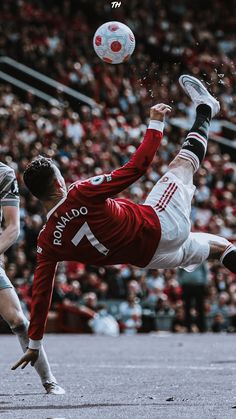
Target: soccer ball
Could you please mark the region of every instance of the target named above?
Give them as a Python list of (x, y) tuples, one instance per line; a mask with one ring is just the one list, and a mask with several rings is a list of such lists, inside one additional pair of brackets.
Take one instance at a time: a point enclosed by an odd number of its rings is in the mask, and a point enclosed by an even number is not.
[(99, 27), (95, 33), (93, 40), (94, 49), (98, 56), (104, 61), (111, 64), (118, 64), (127, 61), (133, 52), (135, 47), (135, 38), (133, 33), (129, 27), (121, 22), (112, 21), (104, 24)]

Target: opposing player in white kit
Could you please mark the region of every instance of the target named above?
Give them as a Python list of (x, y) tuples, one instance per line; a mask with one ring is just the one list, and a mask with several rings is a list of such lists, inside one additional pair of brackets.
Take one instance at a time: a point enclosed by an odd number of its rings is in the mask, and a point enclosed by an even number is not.
[(195, 189), (193, 185), (193, 176), (206, 154), (209, 127), (211, 119), (220, 109), (218, 101), (211, 95), (200, 81), (191, 76), (183, 75), (180, 79), (180, 84), (196, 106), (196, 119), (183, 144), (182, 149), (170, 164), (167, 172), (155, 185), (144, 204), (136, 204), (126, 199), (112, 198), (143, 175), (151, 162), (161, 142), (165, 116), (171, 109), (168, 105), (159, 104), (151, 108), (149, 125), (143, 141), (136, 152), (127, 164), (111, 173), (76, 182), (67, 190), (64, 179), (52, 160), (40, 156), (31, 162), (24, 173), (24, 181), (31, 192), (41, 200), (47, 214), (47, 221), (38, 238), (37, 265), (33, 285), (31, 319), (29, 329), (29, 348), (25, 355), (15, 364), (14, 369), (21, 365), (23, 369), (30, 361), (33, 365), (40, 352), (45, 325), (50, 304), (57, 262), (63, 260), (76, 260), (98, 266), (123, 263), (128, 263), (145, 268), (174, 268), (180, 266), (189, 271), (193, 270), (204, 261), (209, 258), (219, 259), (226, 268), (236, 274), (236, 249), (228, 240), (211, 234), (191, 233), (190, 214), (191, 202)]
[[(2, 218), (4, 218), (5, 225), (5, 229), (1, 229), (0, 240), (0, 257), (3, 257), (3, 253), (15, 242), (19, 234), (19, 207), (18, 186), (13, 169), (2, 163), (0, 163), (0, 225), (2, 222)], [(1, 260), (0, 273), (0, 314), (10, 327), (12, 331), (17, 337), (24, 352), (27, 350), (29, 340), (27, 335), (29, 322), (24, 315), (17, 295), (12, 285), (3, 268), (3, 260)], [(48, 394), (64, 394), (65, 392), (57, 383), (57, 382), (51, 371), (44, 348), (43, 349), (38, 360), (35, 365), (35, 368), (41, 379), (42, 383)]]

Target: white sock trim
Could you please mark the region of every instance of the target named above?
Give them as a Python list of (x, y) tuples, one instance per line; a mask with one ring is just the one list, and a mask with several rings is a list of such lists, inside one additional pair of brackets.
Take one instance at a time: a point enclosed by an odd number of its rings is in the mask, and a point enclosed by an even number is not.
[(208, 139), (202, 136), (202, 135), (197, 132), (193, 131), (190, 131), (187, 136), (186, 139), (190, 137), (190, 138), (194, 138), (198, 140), (201, 140), (206, 147), (208, 142), (207, 140)]
[(36, 350), (40, 350), (40, 349), (42, 345), (42, 339), (40, 340), (35, 340), (29, 339), (29, 343), (28, 348), (31, 349)]
[(198, 170), (199, 166), (200, 165), (199, 160), (195, 154), (188, 150), (184, 149), (183, 149), (178, 153), (177, 157), (178, 156), (184, 159), (189, 161), (192, 165), (194, 169), (194, 173), (195, 172)]
[(220, 259), (220, 263), (223, 264), (223, 260), (227, 254), (234, 250), (236, 251), (236, 248), (231, 242), (228, 247), (227, 245), (227, 247), (223, 253)]
[(153, 129), (159, 131), (163, 133), (164, 127), (164, 122), (162, 121), (154, 120), (150, 120), (149, 124), (148, 129)]

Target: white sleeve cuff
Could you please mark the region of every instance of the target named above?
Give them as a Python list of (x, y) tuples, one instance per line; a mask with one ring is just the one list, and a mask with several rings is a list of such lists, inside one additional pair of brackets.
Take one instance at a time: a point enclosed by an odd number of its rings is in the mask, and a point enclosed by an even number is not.
[(29, 343), (28, 348), (31, 349), (36, 350), (40, 350), (40, 349), (42, 345), (42, 340), (35, 340), (29, 339)]
[(164, 127), (164, 122), (162, 121), (154, 120), (150, 120), (148, 128), (151, 129), (153, 129), (159, 131), (163, 133)]

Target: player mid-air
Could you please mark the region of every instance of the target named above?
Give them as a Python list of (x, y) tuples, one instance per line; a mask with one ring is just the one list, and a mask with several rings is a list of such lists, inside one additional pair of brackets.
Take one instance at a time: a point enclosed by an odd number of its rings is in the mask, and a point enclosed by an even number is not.
[[(19, 205), (18, 186), (14, 171), (13, 169), (0, 162), (0, 225), (4, 222), (4, 228), (0, 228), (1, 233), (0, 246), (0, 314), (10, 327), (12, 331), (17, 337), (24, 352), (28, 349), (28, 327), (29, 323), (22, 311), (19, 299), (14, 289), (12, 284), (6, 274), (3, 267), (3, 254), (15, 241), (19, 234)], [(39, 359), (34, 366), (41, 379), (43, 385), (49, 394), (64, 394), (65, 392), (57, 383), (55, 378), (52, 373), (44, 349), (42, 348)]]
[(113, 199), (112, 197), (126, 188), (143, 175), (152, 161), (161, 141), (165, 115), (172, 110), (168, 105), (159, 104), (151, 108), (149, 125), (143, 141), (136, 152), (127, 164), (111, 173), (76, 182), (67, 191), (63, 177), (52, 160), (40, 156), (31, 162), (24, 173), (24, 182), (35, 197), (41, 200), (47, 214), (47, 221), (38, 238), (37, 257), (37, 267), (34, 275), (31, 317), (29, 329), (29, 349), (21, 359), (14, 365), (13, 370), (22, 365), (23, 369), (30, 361), (33, 366), (41, 350), (42, 340), (53, 288), (53, 283), (57, 262), (65, 260), (76, 260), (87, 264), (104, 265), (127, 263), (144, 268), (169, 268), (182, 267), (190, 271), (209, 258), (219, 259), (223, 265), (236, 274), (236, 248), (226, 239), (210, 234), (190, 232), (190, 217), (191, 203), (195, 189), (193, 185), (193, 176), (206, 154), (209, 127), (211, 119), (220, 109), (218, 101), (209, 93), (201, 82), (194, 77), (183, 75), (179, 80), (181, 86), (196, 106), (196, 119), (179, 153), (170, 164), (167, 172), (155, 185), (142, 206), (125, 199)]

